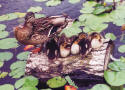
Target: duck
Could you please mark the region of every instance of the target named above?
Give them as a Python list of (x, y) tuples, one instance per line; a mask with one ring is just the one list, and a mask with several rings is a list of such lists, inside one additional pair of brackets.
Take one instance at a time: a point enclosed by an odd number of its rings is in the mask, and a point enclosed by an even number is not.
[(87, 37), (85, 33), (81, 32), (80, 34), (79, 32), (77, 39), (75, 40), (74, 41), (71, 47), (71, 54), (75, 55), (76, 54), (80, 54), (78, 53), (83, 52), (84, 46), (86, 46), (86, 39)]
[(59, 35), (58, 43), (59, 49), (60, 57), (64, 58), (70, 55), (71, 51), (71, 45), (75, 37), (76, 36), (71, 37), (67, 37), (63, 32), (63, 35), (62, 33), (60, 37)]
[(94, 50), (99, 50), (102, 46), (103, 45), (105, 40), (104, 39), (104, 38), (100, 33), (94, 32), (89, 35), (89, 39), (91, 43), (91, 48)]
[(28, 45), (38, 45), (43, 43), (47, 41), (48, 40), (49, 40), (51, 34), (52, 34), (58, 31), (58, 33), (62, 31), (63, 29), (64, 28), (65, 28), (68, 22), (72, 21), (72, 19), (67, 19), (67, 17), (65, 16), (59, 15), (61, 16), (56, 16), (44, 17), (36, 19), (34, 13), (32, 12), (28, 12), (25, 17), (25, 21), (23, 25), (19, 25), (13, 28), (14, 29), (14, 33), (15, 37), (21, 44)]

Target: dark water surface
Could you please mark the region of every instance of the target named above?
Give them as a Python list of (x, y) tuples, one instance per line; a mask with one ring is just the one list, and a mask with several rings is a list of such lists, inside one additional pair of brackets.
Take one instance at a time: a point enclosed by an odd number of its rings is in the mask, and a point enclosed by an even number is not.
[[(32, 0), (0, 0), (0, 4), (2, 5), (2, 8), (0, 8), (0, 15), (7, 14), (7, 13), (20, 12), (26, 12), (28, 8), (29, 9), (32, 6), (40, 6), (44, 9), (39, 13), (42, 13), (46, 15), (47, 16), (55, 15), (59, 15), (63, 13), (64, 13), (68, 14), (71, 18), (76, 19), (80, 14), (79, 10), (82, 8), (82, 3), (86, 0), (81, 0), (81, 2), (76, 4), (71, 4), (67, 1), (69, 0), (64, 0), (61, 4), (55, 7), (47, 7), (46, 8), (45, 3), (42, 3), (36, 2)], [(21, 46), (15, 49), (5, 50), (0, 50), (0, 52), (6, 51), (10, 51), (13, 52), (14, 56), (11, 61), (5, 62), (5, 63), (3, 67), (2, 66), (1, 71), (5, 71), (10, 72), (10, 66), (13, 62), (17, 61), (16, 59), (16, 55), (20, 52), (22, 52), (24, 47), (22, 44)], [(14, 26), (18, 25), (19, 23), (16, 21), (19, 19), (15, 19), (15, 20), (6, 21), (0, 22), (2, 24), (3, 24), (7, 25), (7, 29), (6, 30), (10, 32), (11, 32), (9, 37), (14, 37), (13, 31), (12, 31)], [(96, 81), (95, 83), (95, 81), (91, 83), (92, 84), (85, 82), (87, 81), (79, 81), (75, 80), (76, 84), (80, 82), (82, 82), (78, 85), (80, 86), (80, 90), (86, 90), (86, 89), (91, 87), (95, 84), (97, 83), (101, 83), (104, 81)], [(103, 34), (107, 32), (113, 32), (116, 36), (120, 36), (121, 34), (121, 32), (119, 32), (120, 27), (118, 27), (112, 24), (110, 24), (108, 28), (105, 30)], [(115, 39), (115, 44), (116, 48), (114, 50), (114, 55), (117, 59), (118, 58), (121, 56), (125, 56), (125, 54), (119, 53), (117, 47), (118, 47), (122, 44), (125, 44), (119, 41), (120, 37), (119, 38), (118, 37), (116, 41)], [(13, 79), (8, 76), (6, 78), (2, 79), (0, 79), (0, 85), (10, 83), (10, 84), (14, 84), (16, 80), (17, 79)]]

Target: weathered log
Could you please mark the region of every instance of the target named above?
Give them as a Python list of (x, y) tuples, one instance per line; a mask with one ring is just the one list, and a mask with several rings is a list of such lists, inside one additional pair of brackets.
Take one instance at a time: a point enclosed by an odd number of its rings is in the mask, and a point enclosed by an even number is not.
[(61, 76), (67, 74), (69, 74), (72, 78), (79, 79), (97, 79), (96, 76), (99, 77), (103, 77), (103, 73), (106, 68), (107, 70), (107, 65), (110, 61), (110, 56), (111, 52), (113, 49), (113, 42), (111, 40), (106, 43), (104, 43), (102, 47), (98, 50), (93, 50), (84, 58), (81, 57), (83, 56), (79, 54), (77, 55), (71, 55), (65, 58), (59, 58), (51, 60), (49, 59), (48, 58), (45, 53), (41, 53), (37, 54), (30, 53), (29, 57), (28, 58), (25, 71), (27, 75), (33, 75), (39, 78), (45, 79), (54, 77), (55, 76)]

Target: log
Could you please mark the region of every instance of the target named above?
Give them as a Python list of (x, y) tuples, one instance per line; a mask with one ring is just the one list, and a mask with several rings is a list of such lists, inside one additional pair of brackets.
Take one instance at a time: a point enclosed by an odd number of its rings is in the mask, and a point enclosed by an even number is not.
[(29, 56), (28, 57), (25, 71), (26, 75), (31, 75), (35, 76), (40, 79), (48, 79), (57, 76), (62, 76), (67, 75), (67, 74), (71, 76), (71, 78), (78, 79), (92, 79), (96, 80), (101, 78), (101, 79), (103, 78), (104, 70), (108, 69), (107, 68), (107, 65), (110, 61), (110, 54), (112, 53), (113, 47), (113, 43), (110, 39), (107, 43), (104, 43), (102, 47), (98, 50), (93, 50), (84, 58), (81, 57), (83, 56), (79, 54), (77, 55), (71, 55), (65, 58), (57, 58), (52, 60), (48, 59), (48, 58), (45, 53), (37, 53), (35, 54), (31, 52)]

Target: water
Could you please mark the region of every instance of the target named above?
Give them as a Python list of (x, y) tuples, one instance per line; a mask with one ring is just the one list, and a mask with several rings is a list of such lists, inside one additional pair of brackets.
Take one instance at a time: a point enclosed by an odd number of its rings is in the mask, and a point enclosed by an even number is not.
[[(29, 9), (32, 6), (40, 6), (44, 9), (39, 13), (42, 13), (46, 15), (46, 16), (59, 15), (64, 13), (68, 14), (71, 18), (76, 19), (80, 14), (79, 10), (82, 8), (82, 3), (86, 0), (80, 0), (82, 1), (76, 4), (73, 4), (75, 5), (69, 3), (68, 0), (64, 0), (61, 4), (55, 7), (47, 7), (46, 8), (45, 3), (42, 3), (36, 2), (32, 0), (0, 0), (0, 4), (2, 5), (2, 8), (0, 8), (0, 15), (7, 14), (7, 13), (20, 12), (26, 12), (28, 8)], [(1, 69), (1, 71), (5, 71), (10, 72), (10, 66), (13, 62), (17, 61), (16, 56), (18, 53), (23, 51), (24, 46), (22, 44), (21, 46), (15, 49), (5, 50), (0, 50), (0, 52), (9, 51), (11, 51), (14, 55), (14, 57), (9, 61), (4, 63), (4, 65)], [(10, 32), (11, 32), (9, 36), (10, 37), (14, 37), (14, 35), (12, 31), (14, 26), (18, 25), (19, 23), (16, 21), (19, 19), (15, 19), (15, 20), (6, 21), (0, 22), (2, 24), (8, 25), (7, 26), (6, 30)], [(107, 32), (112, 32), (117, 36), (121, 35), (121, 32), (119, 32), (120, 27), (118, 27), (112, 24), (110, 24), (108, 28), (105, 30), (103, 34)], [(118, 58), (121, 56), (125, 56), (124, 54), (120, 53), (119, 53), (117, 48), (122, 44), (125, 44), (119, 41), (120, 38), (116, 38), (118, 39), (114, 41), (115, 43), (116, 48), (114, 50), (114, 55), (117, 59)], [(12, 78), (8, 76), (5, 78), (0, 80), (0, 85), (8, 83), (14, 84), (16, 80), (17, 79), (12, 79)], [(80, 81), (81, 85), (80, 83), (80, 90), (86, 90), (84, 89), (92, 87), (95, 83), (96, 82), (89, 84), (91, 83), (84, 84), (87, 82), (83, 81)], [(76, 80), (76, 85), (79, 81)], [(98, 82), (96, 83), (100, 83), (102, 82)]]

